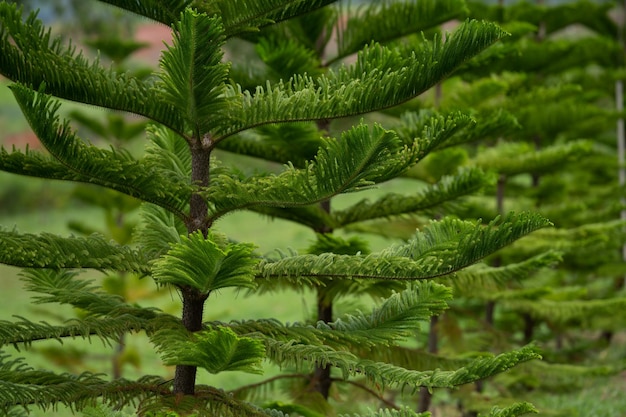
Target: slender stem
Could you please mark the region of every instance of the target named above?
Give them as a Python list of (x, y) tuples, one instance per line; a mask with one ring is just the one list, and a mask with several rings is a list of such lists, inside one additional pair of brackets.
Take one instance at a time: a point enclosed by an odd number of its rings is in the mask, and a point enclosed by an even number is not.
[[(188, 286), (180, 288), (183, 306), (182, 317), (182, 323), (189, 332), (201, 331), (204, 305), (208, 296), (193, 288)], [(191, 144), (192, 173), (191, 178), (193, 183), (200, 186), (207, 186), (209, 182), (209, 164), (211, 152), (211, 148), (198, 139)], [(190, 215), (187, 224), (188, 233), (193, 233), (199, 231), (206, 237), (210, 226), (208, 219), (208, 203), (199, 195), (195, 193), (190, 198)], [(192, 396), (195, 392), (196, 373), (198, 369), (194, 366), (178, 365), (176, 368), (173, 387), (173, 392)]]
[(524, 336), (524, 343), (527, 344), (531, 343), (533, 339), (534, 333), (535, 321), (530, 314), (523, 314), (524, 328), (523, 332)]
[[(541, 179), (541, 175), (537, 173), (532, 173), (532, 187), (535, 188), (539, 187)], [(541, 137), (538, 135), (534, 135), (533, 140), (534, 146), (536, 151), (540, 151), (541, 147)]]
[(489, 300), (486, 304), (485, 309), (485, 323), (491, 328), (493, 328), (494, 324), (495, 311), (496, 305), (495, 301), (494, 301)]
[[(328, 399), (332, 382), (330, 365), (324, 366), (316, 366), (312, 377), (311, 384), (313, 390), (318, 392), (322, 395), (324, 399)], [(317, 320), (328, 323), (333, 321), (333, 301), (327, 295), (327, 291), (326, 287), (317, 287), (317, 307), (318, 311)], [(330, 126), (330, 120), (319, 120), (316, 125), (321, 132), (327, 133)], [(331, 213), (331, 200), (325, 200), (320, 203), (321, 208), (327, 213)], [(332, 233), (332, 228), (324, 224), (322, 227), (315, 229), (315, 233)]]
[[(328, 399), (332, 383), (331, 372), (331, 368), (330, 364), (325, 366), (316, 366), (312, 380), (312, 388), (319, 393), (326, 399)], [(329, 300), (323, 287), (319, 287), (318, 290), (317, 302), (318, 308), (318, 320), (322, 321), (326, 323), (332, 322), (333, 316), (333, 307), (332, 300)]]
[(506, 182), (506, 178), (504, 175), (500, 175), (497, 182), (497, 188), (496, 203), (498, 214), (500, 215), (504, 214), (504, 204), (505, 196)]
[[(207, 296), (190, 287), (186, 287), (181, 289), (183, 300), (183, 307), (182, 322), (186, 329), (192, 332), (201, 330), (202, 326), (202, 320), (204, 304)], [(174, 393), (181, 393), (192, 396), (195, 392), (195, 384), (197, 368), (195, 366), (181, 365), (176, 366), (173, 388)]]
[[(504, 209), (506, 190), (507, 179), (505, 175), (500, 175), (497, 182), (496, 201), (496, 205), (498, 214), (502, 216), (504, 213)], [(485, 321), (487, 325), (492, 328), (494, 325), (494, 320), (496, 305), (495, 301), (487, 301), (485, 308)], [(497, 267), (501, 266), (502, 261), (499, 255), (493, 260), (492, 266)], [(477, 388), (482, 390), (481, 383), (477, 383)]]
[[(626, 168), (625, 164), (626, 142), (626, 131), (624, 117), (620, 116), (617, 121), (616, 131), (617, 139), (618, 167), (619, 186), (626, 184)], [(622, 114), (624, 109), (624, 84), (622, 79), (615, 81), (615, 90), (616, 110), (618, 114)], [(625, 28), (624, 15), (626, 12), (626, 1), (624, 1), (618, 24), (618, 41), (622, 48), (622, 53), (624, 53), (625, 44), (624, 39), (624, 26)], [(626, 262), (626, 244), (622, 246), (622, 259)], [(621, 220), (626, 220), (626, 210), (622, 209), (620, 213)], [(620, 201), (623, 207), (626, 201), (623, 197)], [(622, 286), (626, 282), (626, 278), (622, 277)], [(620, 57), (620, 62), (624, 58)]]
[[(191, 161), (192, 169), (191, 180), (193, 184), (203, 187), (207, 186), (209, 182), (209, 165), (211, 153), (211, 149), (206, 147), (198, 140), (195, 145), (191, 146)], [(208, 222), (208, 205), (204, 198), (195, 192), (191, 197), (190, 201), (189, 218), (187, 225), (188, 232), (191, 233), (201, 230), (206, 237), (210, 225)]]
[[(428, 340), (428, 352), (434, 354), (438, 352), (439, 339), (438, 336), (438, 330), (439, 316), (431, 316)], [(418, 411), (420, 413), (428, 411), (430, 407), (432, 400), (432, 395), (430, 391), (425, 387), (421, 387), (420, 389)]]

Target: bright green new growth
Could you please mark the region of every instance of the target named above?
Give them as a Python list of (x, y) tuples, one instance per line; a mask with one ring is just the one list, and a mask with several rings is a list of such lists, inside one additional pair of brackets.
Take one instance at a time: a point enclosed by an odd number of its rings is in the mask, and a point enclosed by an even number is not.
[(152, 270), (152, 275), (157, 284), (167, 284), (180, 287), (189, 286), (206, 295), (215, 290), (222, 288), (232, 287), (245, 288), (254, 286), (254, 277), (257, 261), (252, 256), (253, 246), (248, 244), (227, 244), (222, 248), (209, 237), (205, 238), (200, 232), (195, 232), (188, 237), (182, 236), (180, 242), (172, 246), (171, 250), (154, 262)]
[(192, 335), (181, 334), (182, 340), (172, 340), (171, 335), (162, 335), (157, 331), (152, 340), (158, 345), (160, 336), (164, 336), (165, 342), (162, 348), (165, 353), (162, 356), (164, 363), (168, 365), (176, 365), (180, 364), (196, 366), (203, 368), (209, 372), (215, 374), (225, 371), (240, 371), (263, 374), (261, 363), (265, 355), (265, 350), (263, 342), (257, 338), (239, 337), (230, 328), (218, 328), (208, 331), (197, 332)]
[[(288, 409), (310, 412), (304, 405), (255, 402), (211, 386), (195, 384), (198, 367), (212, 374), (233, 370), (261, 374), (263, 361), (295, 369), (305, 383), (316, 367), (332, 366), (344, 380), (361, 378), (379, 390), (396, 386), (412, 394), (421, 387), (449, 388), (483, 379), (540, 356), (533, 346), (463, 362), (457, 369), (413, 369), (369, 358), (368, 352), (396, 348), (413, 337), (422, 323), (445, 310), (452, 291), (430, 279), (452, 275), (532, 232), (551, 225), (545, 218), (531, 213), (511, 214), (484, 226), (479, 222), (445, 218), (417, 231), (409, 241), (376, 253), (337, 254), (329, 252), (272, 258), (255, 253), (253, 243), (232, 242), (213, 227), (222, 216), (237, 210), (253, 210), (311, 224), (340, 228), (351, 224), (430, 209), (480, 189), (492, 178), (475, 168), (450, 176), (406, 199), (394, 194), (329, 213), (318, 205), (340, 194), (362, 191), (407, 173), (429, 152), (516, 127), (515, 120), (505, 113), (475, 117), (458, 112), (445, 115), (407, 113), (396, 130), (363, 121), (338, 134), (322, 135), (290, 123), (327, 121), (398, 106), (427, 91), (507, 34), (493, 23), (466, 20), (451, 36), (413, 36), (400, 45), (392, 41), (421, 30), (431, 19), (435, 25), (463, 12), (462, 1), (390, 2), (353, 18), (384, 25), (384, 39), (376, 41), (371, 32), (350, 28), (339, 44), (338, 59), (357, 52), (356, 63), (331, 65), (313, 74), (297, 73), (248, 88), (240, 85), (230, 63), (224, 59), (226, 43), (235, 37), (251, 41), (280, 24), (328, 10), (333, 1), (264, 0), (172, 1), (105, 1), (172, 27), (173, 40), (163, 53), (153, 78), (141, 79), (109, 69), (55, 40), (33, 14), (23, 23), (21, 11), (5, 2), (0, 3), (0, 73), (15, 82), (10, 87), (25, 116), (47, 152), (0, 149), (0, 169), (17, 174), (98, 185), (143, 201), (142, 220), (133, 245), (118, 245), (99, 236), (75, 237), (0, 231), (0, 263), (22, 267), (27, 290), (37, 293), (36, 302), (66, 304), (81, 310), (82, 316), (56, 325), (24, 319), (0, 322), (0, 345), (26, 348), (42, 339), (97, 338), (108, 344), (116, 343), (124, 334), (145, 332), (166, 365), (177, 366), (174, 378), (146, 376), (134, 381), (84, 373), (79, 376), (34, 370), (8, 355), (1, 358), (0, 411), (65, 406), (76, 412), (97, 404), (135, 408), (140, 415), (155, 413), (238, 416), (281, 416)], [(255, 317), (234, 322), (203, 321), (203, 311), (224, 287), (250, 291), (278, 288), (328, 286), (331, 282), (347, 283), (335, 291), (365, 293), (376, 286), (387, 296), (368, 312), (355, 311), (328, 322), (284, 324), (276, 320)], [(136, 114), (148, 119), (146, 155), (140, 158), (118, 149), (103, 150), (78, 137), (58, 113), (58, 98)], [(175, 290), (182, 300), (182, 319), (159, 310), (131, 304), (78, 277), (80, 269), (132, 272)], [(217, 147), (285, 163), (278, 174), (245, 174), (212, 158)], [(299, 133), (314, 136), (311, 155), (290, 151), (298, 145)], [(425, 20), (397, 19), (398, 28), (388, 24), (393, 14), (422, 11)], [(519, 415), (532, 409), (526, 404), (492, 412), (492, 416)], [(419, 416), (406, 408), (369, 413), (373, 416)], [(287, 141), (267, 139), (281, 129), (294, 135)]]

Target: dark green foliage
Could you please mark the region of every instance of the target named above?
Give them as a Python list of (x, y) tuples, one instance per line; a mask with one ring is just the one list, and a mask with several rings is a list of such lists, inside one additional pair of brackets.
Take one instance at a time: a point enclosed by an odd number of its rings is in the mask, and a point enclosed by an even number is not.
[[(403, 175), (420, 178), (416, 165), (439, 150), (501, 135), (520, 127), (508, 111), (415, 111), (412, 100), (465, 67), (473, 58), (508, 35), (492, 22), (467, 20), (450, 35), (418, 33), (468, 13), (462, 1), (386, 2), (348, 13), (345, 28), (337, 19), (344, 10), (328, 1), (277, 0), (159, 1), (105, 2), (172, 27), (173, 38), (150, 77), (90, 60), (51, 35), (33, 13), (23, 21), (20, 9), (0, 2), (0, 73), (14, 82), (10, 88), (46, 152), (0, 150), (0, 169), (17, 174), (96, 185), (114, 194), (82, 195), (104, 208), (129, 208), (128, 197), (141, 202), (141, 219), (135, 232), (114, 243), (99, 235), (75, 237), (0, 231), (0, 262), (22, 267), (27, 290), (36, 294), (34, 302), (66, 304), (80, 311), (81, 316), (55, 325), (21, 319), (0, 322), (0, 345), (28, 348), (39, 340), (99, 339), (106, 345), (115, 345), (125, 334), (144, 332), (164, 364), (177, 367), (173, 378), (143, 376), (134, 381), (84, 373), (77, 375), (30, 369), (19, 360), (3, 357), (0, 403), (2, 410), (65, 407), (74, 412), (110, 415), (108, 407), (132, 407), (139, 415), (282, 416), (289, 411), (311, 416), (334, 407), (317, 387), (282, 404), (270, 396), (259, 401), (196, 382), (196, 372), (215, 374), (231, 371), (262, 374), (264, 361), (298, 371), (298, 383), (313, 386), (335, 369), (339, 381), (363, 382), (381, 391), (397, 389), (413, 394), (421, 388), (450, 388), (484, 379), (541, 356), (533, 345), (454, 362), (427, 355), (420, 361), (394, 361), (409, 351), (400, 345), (411, 342), (423, 324), (447, 310), (452, 291), (432, 278), (463, 276), (462, 270), (533, 232), (552, 225), (545, 217), (529, 212), (505, 215), (488, 223), (444, 215), (463, 197), (490, 186), (495, 176), (474, 168), (446, 170), (450, 165), (460, 166), (467, 153), (450, 150), (444, 165), (423, 175), (428, 183), (411, 195), (391, 194), (334, 211), (328, 201), (342, 194), (364, 191)], [(255, 317), (239, 321), (204, 321), (203, 310), (225, 288), (247, 291), (252, 298), (260, 291), (314, 288), (321, 308), (330, 309), (339, 296), (372, 296), (378, 303), (366, 309), (286, 325), (272, 318)], [(252, 210), (309, 225), (319, 238), (305, 255), (278, 251), (278, 257), (257, 254), (252, 243), (233, 241), (217, 230), (221, 217), (238, 210)], [(137, 157), (124, 147), (140, 128), (111, 117), (107, 126), (79, 116), (79, 122), (116, 143), (108, 151), (78, 137), (67, 122), (58, 116), (59, 98), (131, 113), (147, 118), (145, 156)], [(155, 308), (137, 306), (78, 276), (81, 269), (93, 269), (110, 274), (135, 273), (181, 296), (182, 319)], [(409, 241), (372, 253), (365, 241), (331, 236), (331, 230), (377, 219), (419, 214), (442, 218), (413, 233)], [(216, 148), (285, 164), (271, 173), (246, 171), (218, 160)], [(411, 109), (393, 126), (348, 117), (397, 108), (404, 103)], [(234, 58), (263, 64), (247, 75), (231, 61), (233, 42), (243, 42), (259, 56)], [(532, 270), (556, 260), (554, 253), (495, 275)], [(369, 413), (373, 416), (420, 416), (405, 407)], [(492, 415), (519, 415), (532, 409), (524, 404), (493, 411)], [(328, 60), (324, 54), (336, 31), (336, 55)], [(448, 369), (414, 369), (413, 365), (445, 363)], [(390, 351), (382, 362), (373, 352)], [(356, 53), (352, 64), (338, 62)], [(339, 118), (345, 127), (330, 126)]]

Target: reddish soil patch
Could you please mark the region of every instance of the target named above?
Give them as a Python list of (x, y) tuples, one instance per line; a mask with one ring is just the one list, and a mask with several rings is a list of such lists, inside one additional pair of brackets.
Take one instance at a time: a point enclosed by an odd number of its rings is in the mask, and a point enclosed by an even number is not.
[(137, 27), (135, 37), (138, 42), (144, 42), (149, 44), (149, 47), (141, 49), (134, 54), (135, 58), (150, 64), (157, 65), (161, 52), (164, 48), (164, 42), (171, 43), (172, 33), (170, 28), (161, 24), (145, 24)]
[(34, 132), (30, 131), (25, 131), (18, 133), (9, 135), (5, 137), (3, 142), (3, 146), (8, 149), (12, 149), (12, 147), (23, 150), (27, 147), (30, 149), (39, 149), (43, 147)]

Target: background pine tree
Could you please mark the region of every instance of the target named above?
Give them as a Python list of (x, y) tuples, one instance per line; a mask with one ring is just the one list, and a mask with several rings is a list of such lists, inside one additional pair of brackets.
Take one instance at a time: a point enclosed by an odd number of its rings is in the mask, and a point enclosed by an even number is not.
[[(491, 349), (506, 349), (535, 340), (543, 347), (547, 361), (528, 364), (494, 381), (496, 387), (485, 389), (482, 383), (476, 387), (483, 395), (470, 390), (458, 391), (469, 416), (490, 407), (490, 401), (504, 393), (531, 398), (541, 393), (576, 390), (596, 377), (606, 377), (624, 369), (619, 343), (607, 347), (604, 341), (623, 326), (618, 312), (623, 301), (621, 282), (623, 230), (618, 222), (622, 192), (617, 182), (614, 126), (613, 81), (620, 76), (623, 51), (615, 40), (616, 26), (609, 16), (613, 5), (582, 2), (551, 7), (523, 2), (504, 7), (472, 2), (469, 6), (471, 16), (499, 21), (512, 35), (465, 68), (460, 77), (444, 83), (436, 100), (439, 108), (449, 111), (471, 108), (477, 113), (493, 113), (504, 109), (519, 122), (518, 128), (502, 133), (498, 140), (481, 141), (479, 146), (466, 146), (433, 153), (410, 172), (422, 178), (435, 176), (442, 166), (478, 167), (498, 174), (497, 184), (457, 215), (489, 219), (510, 209), (535, 209), (553, 220), (558, 228), (538, 234), (489, 258), (488, 264), (466, 269), (450, 282), (455, 291), (455, 301), (438, 326), (444, 352)], [(393, 229), (395, 235), (407, 237), (414, 224), (404, 222)], [(391, 235), (382, 224), (371, 230)], [(560, 254), (548, 250), (559, 250), (563, 259), (554, 269)], [(566, 35), (579, 25), (574, 37)], [(536, 268), (553, 264), (551, 269)]]

